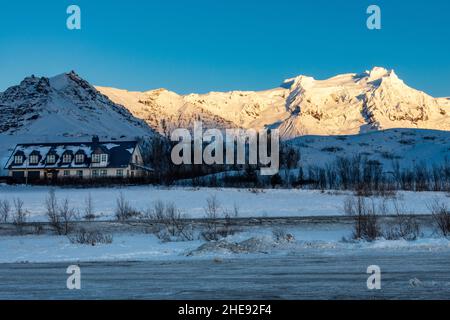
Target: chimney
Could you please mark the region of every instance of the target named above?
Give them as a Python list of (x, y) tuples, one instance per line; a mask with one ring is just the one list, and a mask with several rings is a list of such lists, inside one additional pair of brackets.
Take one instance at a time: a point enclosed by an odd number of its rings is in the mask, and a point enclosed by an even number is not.
[(96, 135), (95, 134), (92, 138), (92, 143), (97, 144), (99, 143), (99, 137)]

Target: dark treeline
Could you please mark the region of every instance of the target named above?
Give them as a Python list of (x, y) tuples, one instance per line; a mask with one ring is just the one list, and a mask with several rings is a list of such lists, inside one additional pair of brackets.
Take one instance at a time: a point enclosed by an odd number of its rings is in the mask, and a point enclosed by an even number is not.
[(397, 190), (414, 191), (437, 191), (450, 192), (450, 161), (447, 160), (440, 164), (428, 165), (422, 162), (409, 167), (402, 167), (399, 161), (394, 161), (387, 166), (376, 160), (372, 160), (360, 155), (349, 158), (339, 157), (327, 164), (323, 165), (302, 166), (300, 161), (295, 165), (293, 159), (300, 159), (299, 154), (292, 155), (290, 148), (282, 148), (283, 152), (280, 161), (281, 168), (279, 173), (270, 177), (260, 176), (258, 168), (254, 166), (246, 166), (239, 171), (225, 172), (220, 174), (205, 176), (200, 175), (187, 182), (194, 186), (268, 188), (272, 187), (287, 188), (298, 188), (328, 190), (351, 190), (360, 195), (389, 195)]
[[(171, 159), (171, 149), (176, 144), (163, 137), (159, 137), (142, 143), (141, 147), (146, 165), (154, 169), (153, 173), (147, 177), (120, 179), (122, 178), (98, 178), (94, 180), (87, 180), (61, 179), (57, 181), (37, 181), (38, 184), (54, 184), (84, 186), (90, 187), (94, 186), (142, 184), (172, 185), (177, 184), (210, 187), (279, 188), (298, 188), (328, 190), (351, 190), (360, 195), (369, 195), (373, 194), (388, 195), (396, 190), (417, 191), (450, 191), (450, 160), (448, 159), (439, 164), (428, 165), (423, 162), (409, 166), (403, 165), (399, 160), (394, 160), (387, 165), (362, 155), (356, 155), (352, 157), (338, 157), (334, 160), (324, 165), (304, 165), (301, 160), (300, 147), (287, 143), (281, 143), (279, 155), (280, 172), (273, 176), (260, 176), (260, 165), (238, 164), (212, 165), (200, 164), (184, 165), (174, 165)], [(245, 163), (248, 163), (248, 147), (246, 147)]]
[(395, 190), (418, 191), (450, 191), (450, 161), (446, 160), (440, 165), (436, 164), (429, 166), (423, 162), (416, 164), (411, 167), (402, 167), (398, 160), (392, 162), (390, 168), (384, 168), (383, 164), (376, 160), (370, 160), (360, 155), (357, 155), (351, 158), (338, 158), (333, 162), (323, 167), (317, 166), (312, 166), (308, 167), (307, 173), (303, 175), (303, 170), (300, 170), (299, 181), (303, 184), (315, 189), (331, 189), (354, 190), (361, 194), (380, 193), (388, 193)]

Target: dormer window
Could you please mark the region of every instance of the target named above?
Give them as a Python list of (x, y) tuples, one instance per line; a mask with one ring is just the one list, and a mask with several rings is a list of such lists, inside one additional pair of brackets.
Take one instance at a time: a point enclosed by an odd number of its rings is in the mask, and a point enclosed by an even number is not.
[(47, 161), (46, 159), (47, 164), (54, 164), (56, 162), (56, 158), (55, 155), (51, 154), (52, 155), (47, 155)]
[(37, 155), (30, 155), (29, 160), (30, 164), (37, 164), (39, 161), (39, 156)]
[(14, 164), (23, 164), (23, 156), (21, 155), (16, 155), (14, 158)]
[(92, 162), (95, 163), (99, 163), (100, 161), (100, 154), (93, 154), (92, 157)]
[(66, 163), (71, 163), (72, 159), (72, 156), (69, 154), (64, 154), (63, 157), (63, 163), (68, 164)]
[(75, 157), (75, 161), (77, 164), (84, 163), (84, 154), (78, 153), (80, 154), (76, 154)]
[(107, 162), (108, 158), (108, 155), (106, 154), (101, 154), (95, 153), (93, 154), (92, 155), (92, 163), (98, 163), (102, 162), (103, 163)]

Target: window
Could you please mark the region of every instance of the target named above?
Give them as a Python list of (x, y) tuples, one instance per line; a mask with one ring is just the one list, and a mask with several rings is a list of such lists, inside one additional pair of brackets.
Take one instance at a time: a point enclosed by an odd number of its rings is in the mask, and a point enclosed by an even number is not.
[(37, 155), (30, 155), (30, 156), (29, 160), (30, 164), (37, 164), (39, 161), (39, 156)]
[(80, 178), (84, 177), (83, 176), (83, 171), (81, 170), (77, 170), (77, 176)]
[(70, 170), (64, 170), (64, 173), (63, 173), (65, 177), (70, 176)]
[(64, 154), (63, 157), (63, 163), (67, 163), (66, 164), (71, 162), (72, 160), (72, 158), (70, 154)]
[(134, 177), (135, 176), (135, 172), (133, 171), (131, 171), (131, 177)]
[(119, 177), (123, 177), (123, 169), (120, 169), (116, 170), (116, 176)]
[(17, 164), (22, 164), (23, 162), (23, 156), (21, 155), (16, 155), (14, 158), (14, 163)]
[(55, 155), (47, 155), (47, 163), (50, 164), (54, 164), (56, 162), (56, 158)]
[(100, 170), (100, 176), (102, 177), (106, 177), (107, 175), (107, 170), (103, 169), (104, 170)]
[(75, 157), (75, 162), (79, 164), (79, 163), (83, 163), (84, 161), (84, 154), (76, 154)]
[(100, 155), (98, 154), (93, 154), (92, 157), (92, 162), (95, 163), (99, 163), (100, 161)]
[(99, 174), (98, 170), (93, 170), (92, 173), (92, 177), (98, 177)]
[(107, 162), (107, 154), (102, 154), (101, 157), (101, 162)]

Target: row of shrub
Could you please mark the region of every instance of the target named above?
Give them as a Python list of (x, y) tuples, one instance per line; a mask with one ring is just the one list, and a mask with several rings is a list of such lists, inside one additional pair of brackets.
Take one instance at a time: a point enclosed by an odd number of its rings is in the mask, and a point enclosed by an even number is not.
[[(215, 195), (207, 197), (203, 219), (199, 221), (203, 224), (197, 234), (192, 220), (171, 202), (156, 201), (152, 206), (143, 211), (136, 210), (121, 192), (116, 200), (115, 217), (118, 222), (125, 223), (138, 223), (154, 234), (162, 241), (190, 241), (199, 237), (207, 241), (215, 241), (233, 234), (240, 229), (236, 218), (239, 218), (239, 209), (235, 204), (233, 208), (223, 208)], [(353, 219), (353, 239), (371, 241), (381, 237), (391, 240), (399, 239), (416, 240), (421, 234), (420, 225), (415, 215), (406, 211), (395, 198), (384, 198), (376, 203), (373, 198), (361, 196), (349, 196), (345, 201), (343, 207), (344, 213)], [(45, 200), (45, 213), (48, 221), (48, 225), (55, 234), (67, 236), (72, 242), (94, 245), (98, 243), (112, 243), (112, 236), (95, 230), (90, 230), (76, 227), (79, 220), (90, 221), (97, 219), (91, 195), (87, 197), (81, 213), (70, 206), (68, 199), (58, 200), (54, 190), (50, 190)], [(0, 223), (13, 223), (19, 234), (23, 234), (24, 229), (27, 225), (28, 211), (24, 209), (24, 203), (21, 199), (15, 198), (12, 205), (8, 200), (0, 200)], [(445, 203), (437, 199), (428, 205), (435, 228), (435, 232), (445, 237), (450, 237), (450, 210)], [(35, 233), (42, 233), (42, 225), (33, 224)], [(379, 222), (382, 216), (389, 216), (388, 222)]]
[[(392, 200), (393, 208), (394, 213), (389, 211), (386, 201), (376, 204), (373, 199), (369, 200), (361, 196), (347, 198), (344, 203), (344, 213), (353, 218), (353, 231), (352, 238), (356, 240), (361, 240), (372, 241), (380, 238), (384, 238), (390, 240), (397, 240), (401, 239), (408, 240), (416, 240), (421, 234), (421, 228), (416, 215), (406, 212), (399, 204), (396, 200)], [(450, 209), (445, 203), (435, 199), (432, 203), (428, 204), (432, 219), (435, 233), (445, 237), (450, 237)], [(393, 220), (388, 223), (380, 223), (380, 217), (388, 215), (392, 216)]]

